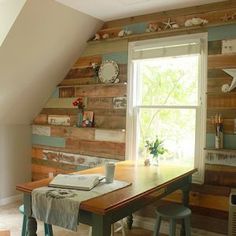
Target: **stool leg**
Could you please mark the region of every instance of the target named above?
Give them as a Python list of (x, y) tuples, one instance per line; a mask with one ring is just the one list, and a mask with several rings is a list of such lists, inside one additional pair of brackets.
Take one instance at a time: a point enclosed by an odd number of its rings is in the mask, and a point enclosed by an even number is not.
[(176, 232), (176, 221), (173, 219), (171, 219), (170, 222), (169, 231), (169, 235), (171, 236), (175, 236)]
[(23, 214), (23, 218), (22, 229), (21, 236), (27, 236), (27, 217), (24, 215)]
[(184, 220), (185, 230), (186, 236), (191, 236), (191, 228), (190, 221), (190, 217), (186, 217)]
[(92, 236), (92, 228), (93, 227), (89, 226), (89, 236)]
[(52, 226), (53, 225), (49, 224), (44, 223), (45, 236), (53, 236), (53, 233)]
[(153, 236), (158, 236), (159, 234), (161, 222), (161, 216), (158, 215), (155, 223)]

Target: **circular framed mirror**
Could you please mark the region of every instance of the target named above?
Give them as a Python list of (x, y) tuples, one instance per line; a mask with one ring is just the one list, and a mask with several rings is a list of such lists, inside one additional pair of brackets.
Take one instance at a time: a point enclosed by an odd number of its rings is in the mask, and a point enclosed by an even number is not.
[(116, 83), (120, 81), (117, 79), (119, 72), (119, 68), (116, 62), (112, 61), (104, 61), (101, 65), (98, 72), (98, 76), (101, 82), (106, 83)]

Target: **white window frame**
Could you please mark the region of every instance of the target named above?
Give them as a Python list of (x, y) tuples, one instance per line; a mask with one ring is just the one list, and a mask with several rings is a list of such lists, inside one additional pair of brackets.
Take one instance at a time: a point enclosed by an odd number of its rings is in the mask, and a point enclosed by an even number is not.
[[(154, 45), (169, 45), (176, 42), (192, 40), (199, 39), (200, 41), (199, 71), (199, 93), (198, 100), (200, 107), (199, 116), (196, 117), (196, 132), (194, 167), (198, 168), (198, 172), (194, 174), (193, 178), (193, 182), (198, 183), (204, 183), (204, 176), (205, 164), (204, 160), (205, 156), (205, 152), (204, 149), (206, 141), (206, 94), (207, 72), (208, 39), (207, 33), (196, 33), (198, 34), (183, 35), (157, 39), (145, 40), (133, 42), (130, 42), (128, 46), (128, 68), (127, 103), (126, 128), (126, 159), (135, 160), (137, 156), (137, 122), (137, 107), (138, 97), (138, 91), (139, 91), (137, 82), (139, 79), (137, 74), (135, 74), (137, 70), (134, 69), (134, 65), (133, 60), (134, 50), (138, 48), (149, 48)], [(158, 106), (153, 106), (154, 108), (158, 108)]]

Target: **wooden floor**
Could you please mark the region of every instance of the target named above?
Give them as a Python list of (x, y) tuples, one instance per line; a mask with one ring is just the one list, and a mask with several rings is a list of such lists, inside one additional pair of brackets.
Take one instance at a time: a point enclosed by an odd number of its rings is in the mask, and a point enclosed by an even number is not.
[[(21, 204), (21, 202), (15, 202), (17, 203), (9, 204), (4, 206), (0, 206), (0, 229), (9, 230), (10, 230), (11, 234), (11, 236), (17, 236), (21, 235), (22, 220), (23, 220), (22, 216), (19, 212), (18, 208)], [(54, 235), (57, 236), (88, 236), (89, 234), (89, 227), (86, 225), (80, 224), (77, 232), (73, 232), (68, 230), (65, 230), (59, 227), (53, 226)], [(153, 232), (151, 231), (146, 230), (138, 228), (134, 228), (131, 230), (127, 230), (126, 228), (126, 236), (151, 236)], [(39, 221), (38, 226), (37, 235), (40, 236), (44, 236), (43, 224)], [(119, 232), (114, 235), (119, 236), (122, 234)]]

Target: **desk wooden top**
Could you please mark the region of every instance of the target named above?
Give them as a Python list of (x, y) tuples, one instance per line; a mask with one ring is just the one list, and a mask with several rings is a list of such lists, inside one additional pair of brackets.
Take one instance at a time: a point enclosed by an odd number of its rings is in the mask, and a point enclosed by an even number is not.
[[(133, 183), (129, 186), (109, 193), (86, 201), (82, 202), (80, 206), (80, 209), (100, 214), (104, 214), (117, 208), (123, 206), (127, 205), (129, 202), (138, 198), (144, 198), (158, 190), (166, 187), (170, 184), (186, 176), (191, 175), (198, 170), (191, 167), (171, 165), (165, 165), (161, 163), (160, 166), (144, 166), (143, 162), (124, 161), (116, 164), (115, 175), (115, 179)], [(16, 185), (16, 189), (25, 193), (30, 193), (33, 189), (44, 186), (47, 186), (51, 179), (47, 178), (42, 180)], [(100, 173), (104, 174), (104, 167), (97, 167), (95, 168), (89, 169), (82, 171), (77, 172), (82, 174), (96, 173)]]

